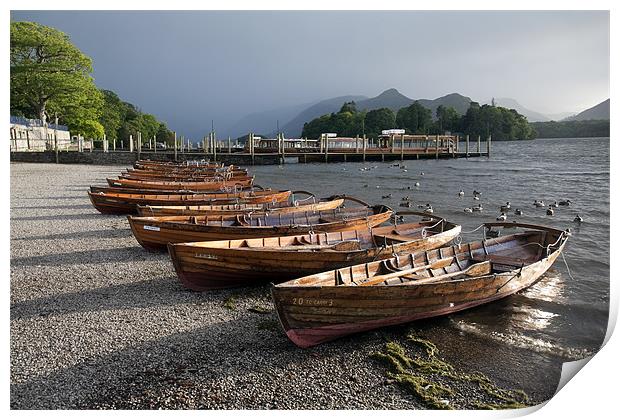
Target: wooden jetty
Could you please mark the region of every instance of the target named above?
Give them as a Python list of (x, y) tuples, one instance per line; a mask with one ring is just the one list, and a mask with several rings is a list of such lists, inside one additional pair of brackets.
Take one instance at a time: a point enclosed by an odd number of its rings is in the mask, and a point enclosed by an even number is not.
[[(45, 152), (11, 152), (11, 161), (53, 161), (53, 153), (57, 163), (120, 163), (134, 159), (171, 160), (175, 161), (208, 159), (240, 165), (280, 164), (287, 162), (309, 163), (320, 162), (388, 161), (401, 160), (491, 157), (491, 137), (482, 140), (480, 136), (471, 139), (467, 136), (451, 135), (424, 135), (392, 134), (382, 135), (377, 138), (369, 138), (365, 136), (347, 137), (339, 137), (332, 133), (324, 133), (318, 139), (296, 138), (285, 138), (283, 134), (279, 134), (274, 138), (263, 138), (252, 133), (247, 136), (247, 141), (241, 143), (230, 138), (223, 140), (217, 139), (213, 131), (198, 145), (183, 137), (174, 136), (174, 144), (162, 148), (153, 138), (144, 143), (140, 135), (136, 138), (132, 136), (126, 141), (112, 140), (112, 148), (108, 140), (101, 141), (102, 147), (92, 147), (86, 152), (80, 143), (76, 149), (57, 150), (51, 149)], [(50, 156), (32, 156), (36, 154), (49, 154)]]

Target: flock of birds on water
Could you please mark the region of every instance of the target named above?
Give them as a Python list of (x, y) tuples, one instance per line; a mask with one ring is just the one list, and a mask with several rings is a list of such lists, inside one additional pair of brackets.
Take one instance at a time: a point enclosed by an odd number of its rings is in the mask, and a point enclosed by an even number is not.
[[(551, 216), (555, 215), (556, 208), (563, 207), (569, 207), (572, 201), (566, 198), (565, 200), (555, 201), (549, 205), (546, 211), (546, 215)], [(506, 221), (509, 213), (512, 209), (510, 201), (505, 204), (500, 206), (500, 215), (495, 219), (498, 221)], [(482, 212), (483, 208), (481, 203), (473, 206), (464, 208), (464, 213)], [(402, 197), (400, 207), (412, 208), (413, 204), (409, 195)], [(430, 214), (434, 212), (432, 207), (428, 202), (424, 205), (418, 205), (418, 209), (423, 209), (422, 211)], [(545, 201), (540, 200), (534, 200), (533, 205), (537, 208), (546, 207)], [(482, 193), (473, 189), (473, 198), (476, 202), (480, 200)], [(359, 171), (364, 172), (379, 168), (377, 164), (376, 166), (359, 168)], [(391, 166), (396, 167), (407, 173), (407, 166), (399, 163)], [(517, 207), (514, 211), (514, 215), (519, 216), (524, 215), (524, 211)], [(584, 220), (578, 213), (573, 220), (576, 223), (582, 223)], [(464, 198), (465, 192), (461, 189), (458, 193), (458, 199)], [(392, 193), (382, 196), (383, 200), (392, 198)], [(421, 183), (415, 182), (413, 187), (419, 187)], [(403, 189), (409, 190), (413, 188), (409, 186)], [(424, 176), (425, 172), (421, 172), (419, 176)], [(365, 183), (364, 187), (370, 186)], [(375, 188), (381, 188), (379, 185)]]

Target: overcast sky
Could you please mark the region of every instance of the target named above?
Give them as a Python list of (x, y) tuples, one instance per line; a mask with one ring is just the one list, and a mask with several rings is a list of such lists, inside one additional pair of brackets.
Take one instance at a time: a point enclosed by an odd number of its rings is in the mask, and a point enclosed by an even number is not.
[(609, 98), (609, 12), (560, 11), (440, 12), (405, 11), (391, 12), (238, 12), (202, 11), (180, 12), (104, 12), (28, 11), (11, 13), (12, 20), (30, 20), (54, 27), (68, 34), (74, 44), (93, 59), (95, 81), (99, 87), (115, 91), (124, 99), (167, 122), (170, 128), (197, 140), (208, 132), (213, 118), (218, 134), (226, 135), (229, 126), (248, 113), (305, 103), (348, 94), (374, 96), (392, 86), (413, 99), (435, 98), (455, 91), (481, 102), (493, 97), (511, 97), (530, 109), (547, 114), (580, 111)]

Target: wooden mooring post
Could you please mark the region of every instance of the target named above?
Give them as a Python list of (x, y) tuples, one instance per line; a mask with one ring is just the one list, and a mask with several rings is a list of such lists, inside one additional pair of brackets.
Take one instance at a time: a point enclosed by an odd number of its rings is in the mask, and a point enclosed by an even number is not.
[(176, 130), (174, 133), (173, 131), (174, 137), (174, 159), (176, 163), (178, 161), (177, 148), (178, 150), (177, 139), (177, 135)]
[(401, 134), (401, 147), (400, 160), (403, 161), (404, 159), (404, 134)]
[(366, 156), (367, 142), (367, 138), (365, 134), (363, 136), (363, 162), (367, 161), (366, 160)]
[(325, 135), (325, 161), (327, 164), (328, 160), (328, 155), (329, 143), (329, 139), (327, 135)]
[(490, 134), (487, 138), (487, 157), (490, 157), (491, 151), (491, 136)]
[(232, 137), (228, 136), (228, 154), (231, 154), (231, 138)]
[(253, 133), (249, 133), (248, 137), (250, 156), (251, 154), (251, 162), (253, 166), (255, 163), (254, 143), (254, 135)]
[(465, 141), (466, 141), (465, 147), (466, 153), (466, 158), (470, 157), (469, 156), (469, 135), (466, 135)]
[(138, 132), (137, 135), (137, 144), (138, 160), (140, 160), (141, 153), (142, 141), (141, 132)]
[[(54, 139), (55, 159), (57, 165), (59, 162), (59, 155), (58, 140), (57, 131), (55, 127), (54, 132)], [(56, 117), (56, 128), (58, 125), (58, 120)]]
[(129, 151), (132, 152), (134, 151), (134, 145), (133, 136), (131, 133), (129, 136)]
[(103, 152), (106, 153), (108, 152), (108, 148), (109, 148), (106, 134), (104, 132), (103, 139)]
[(478, 155), (480, 155), (481, 149), (481, 137), (482, 136), (478, 135), (477, 140), (477, 151)]
[(212, 135), (213, 153), (213, 160), (216, 161), (217, 155), (217, 148), (218, 146), (217, 141), (216, 134), (213, 130)]
[(439, 135), (436, 135), (435, 138), (435, 158), (438, 159), (439, 155)]

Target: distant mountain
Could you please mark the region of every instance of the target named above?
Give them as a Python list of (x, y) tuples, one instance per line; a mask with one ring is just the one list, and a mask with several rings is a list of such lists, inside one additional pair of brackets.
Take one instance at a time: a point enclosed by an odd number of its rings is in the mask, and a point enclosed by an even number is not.
[[(320, 102), (305, 110), (284, 126), (284, 130), (285, 134), (290, 137), (295, 137), (301, 135), (303, 124), (313, 119), (323, 115), (338, 111), (341, 107), (343, 103), (351, 100), (355, 101), (358, 110), (371, 110), (385, 107), (391, 109), (395, 112), (404, 107), (411, 105), (415, 100), (408, 97), (400, 93), (397, 89), (391, 88), (372, 98), (368, 98), (363, 96), (346, 96), (335, 98)], [(440, 105), (454, 107), (459, 114), (464, 114), (469, 107), (472, 100), (468, 97), (455, 93), (432, 100), (428, 99), (419, 99), (420, 104), (431, 110), (434, 118), (436, 108)]]
[[(510, 109), (515, 109), (519, 114), (523, 115), (527, 118), (529, 122), (537, 122), (548, 121), (552, 119), (547, 116), (532, 110), (526, 108), (515, 100), (511, 98), (494, 98), (496, 106), (499, 106)], [(487, 104), (491, 104), (491, 100), (489, 100), (484, 103)]]
[(344, 102), (356, 101), (356, 103), (368, 98), (366, 96), (354, 95), (350, 95), (346, 96), (341, 96), (321, 101), (301, 111), (282, 127), (282, 130), (286, 136), (291, 138), (300, 136), (303, 128), (303, 124), (322, 115), (329, 114), (333, 112), (337, 112), (342, 106)]
[(375, 97), (360, 101), (356, 103), (358, 110), (372, 110), (382, 108), (389, 108), (395, 112), (399, 109), (410, 105), (415, 101), (407, 97), (400, 93), (397, 89), (391, 88), (383, 92)]
[(595, 106), (585, 110), (578, 114), (567, 118), (563, 121), (573, 121), (596, 120), (610, 120), (610, 99), (608, 99)]
[(572, 116), (573, 116), (577, 113), (574, 112), (560, 112), (562, 113), (546, 114), (549, 117), (550, 121), (560, 121)]
[(227, 131), (234, 139), (246, 135), (250, 132), (257, 133), (263, 133), (265, 134), (277, 132), (277, 122), (279, 122), (281, 128), (288, 122), (305, 109), (312, 105), (312, 103), (305, 103), (296, 105), (258, 112), (247, 115), (229, 127)]
[[(364, 109), (369, 110), (386, 107), (391, 109), (395, 112), (410, 105), (417, 100), (406, 97), (393, 87), (383, 92), (377, 96), (357, 103), (357, 108), (360, 110)], [(471, 98), (455, 93), (454, 93), (435, 99), (418, 99), (417, 101), (423, 106), (431, 110), (434, 118), (436, 109), (440, 105), (446, 107), (453, 107), (460, 115), (465, 114), (472, 101)]]
[(419, 103), (432, 111), (433, 118), (435, 118), (435, 112), (438, 106), (442, 105), (445, 107), (452, 107), (456, 110), (458, 114), (463, 115), (466, 113), (470, 106), (472, 99), (468, 97), (461, 95), (457, 93), (453, 93), (438, 98), (433, 100), (426, 99), (422, 99), (418, 100)]

